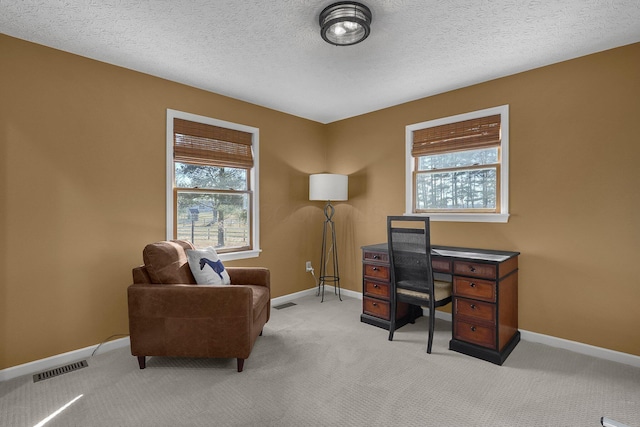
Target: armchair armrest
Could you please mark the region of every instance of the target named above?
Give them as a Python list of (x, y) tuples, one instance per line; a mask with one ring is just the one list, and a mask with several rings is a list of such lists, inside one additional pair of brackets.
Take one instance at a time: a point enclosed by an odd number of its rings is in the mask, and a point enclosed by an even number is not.
[(230, 277), (232, 285), (255, 285), (264, 286), (270, 289), (270, 270), (262, 267), (225, 267)]
[[(231, 285), (253, 285), (266, 287), (269, 291), (270, 296), (270, 270), (262, 267), (226, 267), (230, 277)], [(266, 308), (267, 312), (267, 322), (270, 318), (271, 305), (269, 301)]]
[(165, 318), (205, 318), (209, 317), (224, 318), (237, 318), (246, 317), (250, 322), (252, 306), (252, 292), (250, 288), (239, 286), (229, 286), (225, 285), (215, 286), (179, 285), (133, 284), (128, 289), (130, 317)]

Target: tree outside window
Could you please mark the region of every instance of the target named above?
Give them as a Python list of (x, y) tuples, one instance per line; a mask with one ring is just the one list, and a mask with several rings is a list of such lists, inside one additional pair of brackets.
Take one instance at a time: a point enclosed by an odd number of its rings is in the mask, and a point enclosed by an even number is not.
[(478, 210), (494, 212), (497, 206), (498, 192), (497, 180), (499, 168), (499, 149), (495, 147), (489, 149), (461, 151), (457, 152), (416, 157), (417, 166), (416, 179), (416, 211)]
[(177, 238), (191, 241), (197, 246), (214, 246), (221, 252), (246, 248), (250, 246), (250, 235), (248, 178), (247, 169), (198, 165), (175, 162), (175, 173), (177, 196)]

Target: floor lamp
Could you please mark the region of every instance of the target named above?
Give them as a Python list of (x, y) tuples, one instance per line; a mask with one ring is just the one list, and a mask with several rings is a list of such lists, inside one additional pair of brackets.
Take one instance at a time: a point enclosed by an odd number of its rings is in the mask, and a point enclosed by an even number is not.
[(348, 200), (348, 177), (345, 175), (333, 174), (312, 174), (309, 180), (309, 199), (313, 201), (327, 201), (324, 210), (325, 218), (323, 231), (321, 260), (317, 295), (322, 294), (321, 303), (324, 299), (324, 291), (325, 283), (329, 282), (334, 284), (334, 290), (342, 302), (340, 291), (340, 284), (336, 243), (335, 225), (332, 219), (335, 213), (335, 209), (331, 203), (333, 201), (344, 201)]

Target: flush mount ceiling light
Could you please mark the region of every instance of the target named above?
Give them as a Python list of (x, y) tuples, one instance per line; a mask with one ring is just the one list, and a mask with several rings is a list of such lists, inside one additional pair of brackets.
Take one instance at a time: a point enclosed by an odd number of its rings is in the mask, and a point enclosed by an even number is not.
[(321, 35), (324, 40), (329, 43), (338, 46), (346, 46), (356, 44), (366, 39), (370, 32), (370, 25), (372, 21), (372, 15), (370, 9), (366, 6), (362, 4), (354, 2), (337, 2), (327, 7), (320, 13), (319, 22), (321, 29)]

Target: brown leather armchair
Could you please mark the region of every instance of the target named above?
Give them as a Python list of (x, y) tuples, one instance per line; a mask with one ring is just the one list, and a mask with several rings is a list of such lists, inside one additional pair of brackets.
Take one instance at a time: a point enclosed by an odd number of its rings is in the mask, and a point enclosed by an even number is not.
[(245, 359), (249, 357), (253, 346), (270, 316), (270, 272), (267, 268), (249, 267), (227, 267), (232, 285), (208, 286), (198, 286), (190, 270), (185, 250), (194, 248), (190, 242), (174, 240), (147, 245), (143, 251), (144, 265), (133, 269), (133, 284), (128, 287), (129, 329), (132, 355), (137, 356), (140, 369), (146, 368), (146, 356), (161, 356), (211, 358), (237, 358), (237, 372), (242, 372)]

